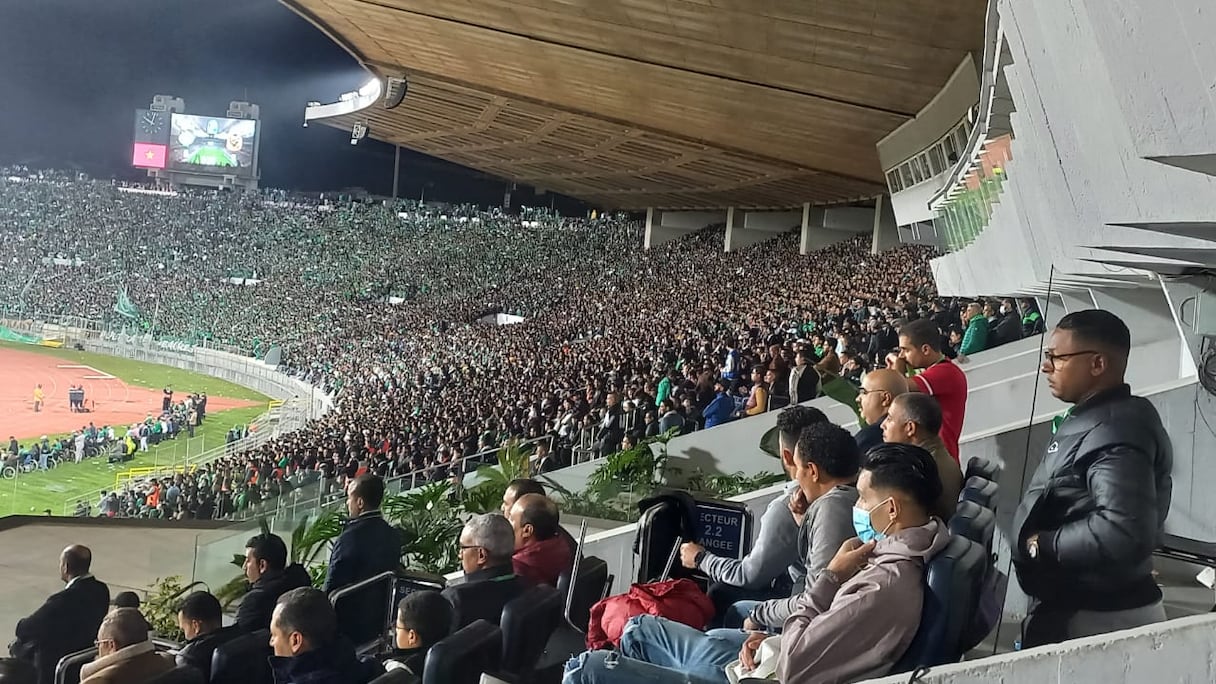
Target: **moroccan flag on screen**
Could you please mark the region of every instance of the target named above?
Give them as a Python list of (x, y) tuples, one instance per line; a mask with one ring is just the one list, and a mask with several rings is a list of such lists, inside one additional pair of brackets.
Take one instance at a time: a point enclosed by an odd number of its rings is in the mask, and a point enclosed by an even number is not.
[(167, 152), (167, 146), (162, 144), (155, 144), (136, 142), (134, 144), (133, 159), (133, 165), (137, 167), (163, 169), (166, 167)]

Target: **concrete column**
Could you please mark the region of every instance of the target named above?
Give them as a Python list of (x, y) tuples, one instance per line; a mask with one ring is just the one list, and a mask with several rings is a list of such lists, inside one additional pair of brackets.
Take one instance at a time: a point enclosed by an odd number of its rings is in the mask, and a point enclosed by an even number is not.
[(721, 224), (725, 219), (725, 212), (662, 211), (648, 207), (644, 243), (645, 249), (650, 249), (715, 224)]
[(804, 256), (808, 254), (809, 250), (809, 234), (811, 214), (811, 206), (809, 202), (803, 204), (802, 211), (802, 216), (800, 236), (800, 242), (799, 253)]
[(875, 200), (875, 207), (873, 217), (871, 248), (871, 254), (876, 255), (882, 252), (899, 246), (900, 242), (899, 232), (888, 196), (878, 196)]

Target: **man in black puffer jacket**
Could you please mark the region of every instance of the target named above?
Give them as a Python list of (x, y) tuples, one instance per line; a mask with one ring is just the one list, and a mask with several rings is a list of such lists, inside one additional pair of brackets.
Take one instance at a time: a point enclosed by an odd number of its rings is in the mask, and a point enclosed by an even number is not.
[(1171, 498), (1172, 446), (1155, 408), (1148, 400), (1132, 395), (1124, 380), (1130, 346), (1130, 331), (1118, 317), (1103, 310), (1085, 310), (1066, 315), (1051, 334), (1042, 368), (1054, 396), (1074, 406), (1058, 421), (1052, 438), (1017, 511), (1013, 527), (1017, 536), (1013, 555), (1019, 583), (1033, 601), (1023, 631), (1023, 648), (1136, 627), (1165, 620), (1161, 592), (1152, 575), (1151, 553), (1158, 546)]

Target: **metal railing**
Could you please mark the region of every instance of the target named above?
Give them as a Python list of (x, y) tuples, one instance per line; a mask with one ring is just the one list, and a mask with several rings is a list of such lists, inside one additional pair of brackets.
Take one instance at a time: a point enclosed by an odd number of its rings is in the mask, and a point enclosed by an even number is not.
[[(291, 520), (299, 519), (302, 514), (315, 515), (344, 500), (347, 494), (338, 483), (338, 478), (325, 479), (320, 478), (271, 499), (264, 500), (242, 511), (234, 512), (229, 519), (238, 522), (268, 515)], [(429, 469), (423, 468), (385, 479), (385, 490), (387, 494), (402, 494), (437, 481), (425, 477)], [(494, 447), (441, 465), (442, 470), (449, 471), (458, 464), (464, 477), (468, 477), (468, 466), (471, 461), (487, 465), (494, 465), (489, 459), (496, 456), (504, 447)], [(547, 441), (552, 450), (553, 435), (547, 435), (515, 443), (519, 447), (525, 447)]]
[[(302, 416), (287, 417), (291, 412), (284, 413), (284, 409), (291, 406), (291, 399), (263, 414), (249, 424), (258, 428), (241, 438), (210, 449), (204, 449), (192, 457), (189, 453), (189, 440), (187, 440), (187, 452), (180, 462), (175, 456), (170, 462), (141, 468), (131, 468), (124, 472), (116, 473), (115, 485), (96, 489), (65, 499), (62, 514), (66, 516), (73, 515), (78, 504), (83, 502), (90, 507), (99, 500), (102, 492), (118, 491), (125, 486), (129, 486), (137, 480), (161, 479), (182, 472), (193, 472), (200, 467), (208, 465), (223, 458), (254, 450), (285, 433), (300, 429), (306, 421)], [(93, 458), (105, 458), (104, 453)]]

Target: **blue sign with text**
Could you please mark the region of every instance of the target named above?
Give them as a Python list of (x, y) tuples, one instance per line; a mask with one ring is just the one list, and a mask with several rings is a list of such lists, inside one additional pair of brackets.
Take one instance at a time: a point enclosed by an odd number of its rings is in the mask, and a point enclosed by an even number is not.
[(738, 509), (711, 503), (697, 502), (697, 522), (700, 534), (699, 543), (708, 551), (720, 557), (740, 559), (744, 556), (747, 514), (745, 509)]

